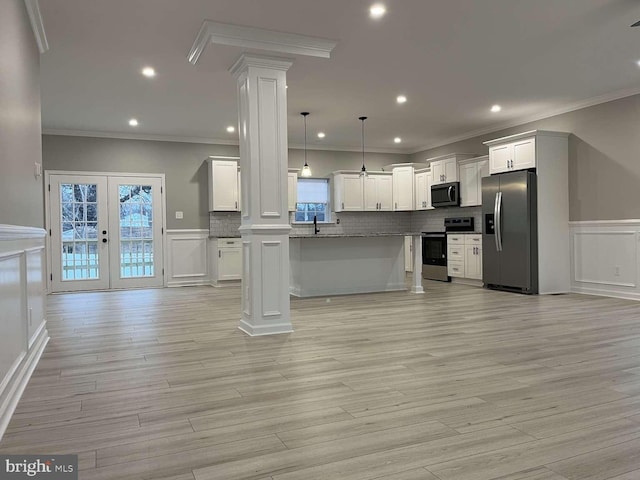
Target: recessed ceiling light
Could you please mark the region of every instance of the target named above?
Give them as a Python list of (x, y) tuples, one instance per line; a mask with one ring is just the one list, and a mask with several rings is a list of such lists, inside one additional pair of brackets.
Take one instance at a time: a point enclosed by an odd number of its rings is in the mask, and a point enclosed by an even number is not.
[(640, 67), (640, 60), (639, 60), (636, 62), (639, 67)]
[(324, 132), (318, 132), (317, 137), (320, 138), (325, 138), (325, 136), (326, 136)]
[(491, 112), (495, 113), (500, 112), (502, 108), (501, 106), (496, 104), (491, 107)]
[(234, 133), (235, 131), (235, 127), (233, 126), (228, 126), (226, 129), (227, 132), (230, 133)]
[(137, 119), (133, 118), (128, 121), (129, 125), (134, 127), (139, 125), (139, 123)]
[(386, 12), (386, 9), (384, 5), (380, 4), (376, 4), (370, 7), (370, 16), (375, 19), (378, 19), (384, 16)]
[(142, 74), (145, 76), (150, 78), (155, 77), (156, 73), (153, 67), (146, 67), (142, 69)]
[(394, 139), (394, 143), (401, 143), (402, 141), (403, 140), (399, 137), (395, 137)]
[(399, 95), (396, 100), (398, 102), (396, 103), (402, 104), (407, 102), (407, 97), (403, 95)]

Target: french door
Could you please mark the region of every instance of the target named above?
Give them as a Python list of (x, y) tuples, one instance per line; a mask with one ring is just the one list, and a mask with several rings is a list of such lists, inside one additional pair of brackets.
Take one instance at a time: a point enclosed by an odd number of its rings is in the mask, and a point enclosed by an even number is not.
[(162, 178), (156, 177), (101, 175), (51, 174), (49, 178), (50, 191), (49, 196), (51, 239), (51, 286), (53, 292), (88, 290), (101, 290), (115, 288), (159, 287), (163, 285), (162, 225), (163, 221)]

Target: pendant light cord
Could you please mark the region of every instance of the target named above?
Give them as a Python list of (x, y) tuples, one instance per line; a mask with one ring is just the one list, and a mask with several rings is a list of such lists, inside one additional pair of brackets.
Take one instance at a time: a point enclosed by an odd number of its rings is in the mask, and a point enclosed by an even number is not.
[(304, 167), (308, 168), (307, 157), (307, 126), (306, 119), (309, 114), (309, 112), (301, 112), (302, 117), (303, 115), (304, 121)]
[(364, 123), (367, 118), (367, 117), (362, 116), (364, 117), (359, 117), (359, 121), (360, 119), (362, 123), (362, 167), (361, 171), (366, 173), (365, 158), (365, 138), (364, 127)]

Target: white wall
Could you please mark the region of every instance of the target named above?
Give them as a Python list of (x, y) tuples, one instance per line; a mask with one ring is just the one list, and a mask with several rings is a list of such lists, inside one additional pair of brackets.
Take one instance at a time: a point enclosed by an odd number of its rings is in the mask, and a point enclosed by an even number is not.
[(0, 4), (0, 438), (4, 431), (26, 384), (48, 339), (44, 318), (45, 309), (44, 274), (45, 255), (44, 245), (45, 231), (41, 228), (44, 223), (44, 196), (42, 176), (35, 176), (35, 164), (42, 163), (39, 64), (39, 52), (23, 0), (2, 0)]

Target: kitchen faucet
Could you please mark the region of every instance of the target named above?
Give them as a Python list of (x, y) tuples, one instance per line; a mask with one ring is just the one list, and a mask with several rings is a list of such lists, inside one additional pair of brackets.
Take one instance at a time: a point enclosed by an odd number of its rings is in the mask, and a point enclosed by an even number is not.
[(318, 227), (317, 226), (317, 217), (318, 216), (314, 215), (314, 222), (313, 220), (314, 226), (314, 234), (318, 234), (320, 231)]

